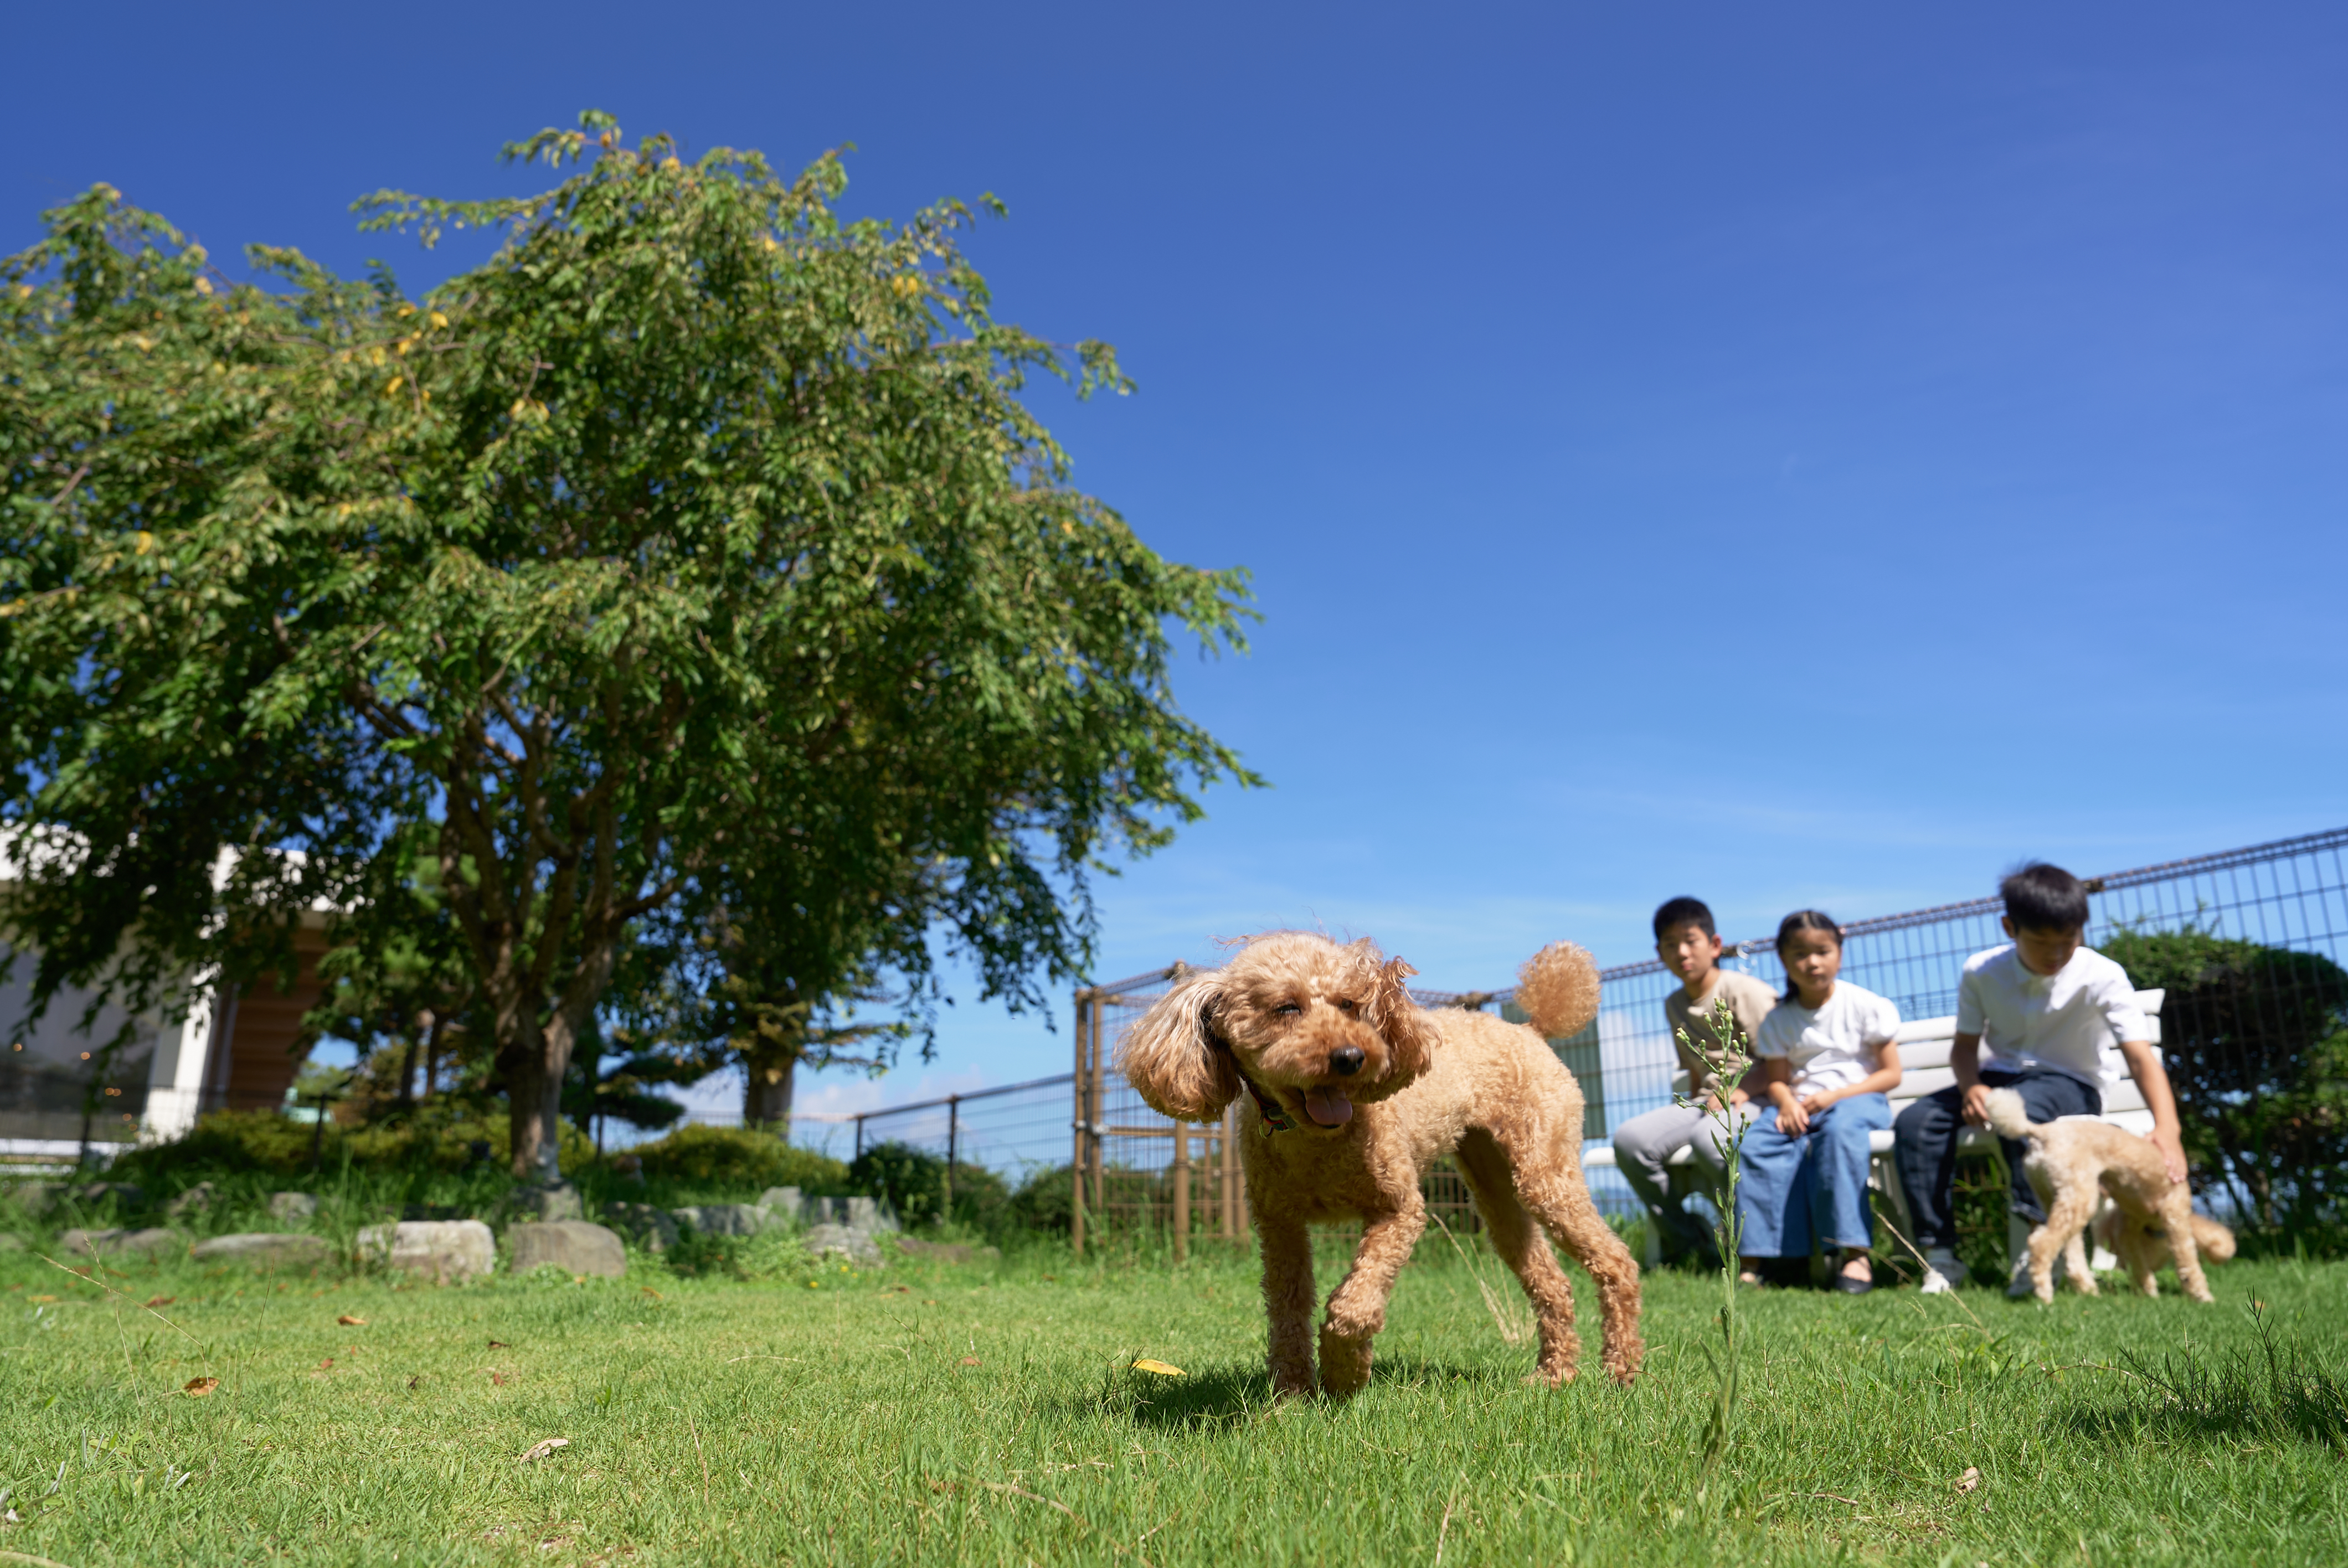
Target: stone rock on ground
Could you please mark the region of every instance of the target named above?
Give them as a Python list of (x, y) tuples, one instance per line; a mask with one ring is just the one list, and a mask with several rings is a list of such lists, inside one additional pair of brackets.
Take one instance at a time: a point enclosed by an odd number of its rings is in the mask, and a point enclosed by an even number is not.
[(269, 1204), (270, 1216), (280, 1223), (294, 1224), (304, 1223), (315, 1217), (320, 1202), (314, 1195), (296, 1191), (282, 1191), (272, 1194)]
[(892, 1210), (878, 1199), (867, 1196), (829, 1197), (817, 1196), (803, 1200), (800, 1215), (808, 1225), (835, 1225), (864, 1234), (898, 1230), (900, 1224)]
[(139, 1253), (151, 1254), (176, 1251), (185, 1245), (185, 1238), (172, 1230), (153, 1227), (141, 1229), (69, 1229), (59, 1239), (60, 1261), (91, 1256), (93, 1249), (100, 1255), (114, 1253)]
[(605, 1218), (621, 1232), (635, 1239), (649, 1251), (658, 1254), (675, 1245), (679, 1238), (678, 1225), (668, 1213), (650, 1204), (613, 1202), (606, 1204)]
[(331, 1252), (325, 1240), (313, 1235), (279, 1233), (252, 1233), (218, 1236), (196, 1245), (191, 1255), (197, 1261), (245, 1261), (265, 1266), (305, 1266), (325, 1263)]
[(94, 1204), (111, 1197), (126, 1207), (138, 1208), (145, 1204), (144, 1190), (134, 1183), (94, 1182), (71, 1190), (71, 1194), (77, 1202), (87, 1204)]
[(1000, 1258), (1000, 1249), (992, 1245), (934, 1243), (907, 1236), (898, 1238), (898, 1247), (906, 1255), (953, 1263), (968, 1263), (978, 1257)]
[(167, 1215), (176, 1218), (191, 1214), (208, 1211), (216, 1194), (213, 1184), (211, 1181), (203, 1181), (185, 1190), (170, 1201), (166, 1207)]
[(704, 1235), (749, 1235), (758, 1234), (768, 1226), (768, 1215), (757, 1205), (746, 1204), (716, 1204), (682, 1206), (670, 1212), (680, 1225), (688, 1224)]
[(840, 1255), (861, 1263), (877, 1264), (881, 1261), (880, 1248), (870, 1233), (858, 1231), (840, 1225), (824, 1224), (808, 1227), (804, 1239), (809, 1250), (818, 1255)]
[(804, 1204), (800, 1189), (795, 1185), (767, 1188), (757, 1201), (757, 1206), (767, 1212), (770, 1219), (796, 1225), (805, 1222)]
[(515, 1215), (541, 1222), (551, 1222), (583, 1219), (584, 1210), (581, 1195), (575, 1187), (565, 1182), (551, 1187), (528, 1187), (518, 1189), (510, 1197), (510, 1205)]
[(620, 1236), (606, 1226), (581, 1220), (515, 1224), (507, 1230), (511, 1271), (518, 1276), (550, 1264), (569, 1274), (619, 1277), (625, 1274), (625, 1251)]
[(495, 1267), (495, 1239), (489, 1226), (478, 1220), (403, 1221), (395, 1225), (369, 1226), (359, 1231), (358, 1241), (361, 1258), (434, 1279), (435, 1283), (452, 1283), (489, 1275)]

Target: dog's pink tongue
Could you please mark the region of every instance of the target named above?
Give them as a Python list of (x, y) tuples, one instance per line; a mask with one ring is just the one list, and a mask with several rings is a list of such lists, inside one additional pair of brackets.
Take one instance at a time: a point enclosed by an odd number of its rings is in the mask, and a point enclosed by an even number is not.
[(1349, 1121), (1353, 1113), (1353, 1107), (1348, 1097), (1339, 1091), (1326, 1088), (1315, 1088), (1306, 1091), (1305, 1110), (1314, 1122), (1324, 1127), (1338, 1127)]

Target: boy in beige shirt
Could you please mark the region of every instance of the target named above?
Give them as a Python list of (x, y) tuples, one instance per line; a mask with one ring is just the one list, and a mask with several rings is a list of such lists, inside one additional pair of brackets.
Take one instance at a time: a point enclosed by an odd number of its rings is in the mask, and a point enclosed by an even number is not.
[(1613, 1141), (1618, 1168), (1646, 1207), (1657, 1229), (1663, 1263), (1693, 1257), (1708, 1268), (1720, 1263), (1715, 1237), (1671, 1192), (1667, 1166), (1681, 1148), (1693, 1149), (1700, 1178), (1717, 1205), (1725, 1171), (1722, 1145), (1738, 1123), (1755, 1115), (1745, 1083), (1722, 1085), (1715, 1066), (1689, 1050), (1681, 1034), (1705, 1052), (1719, 1049), (1711, 1015), (1715, 1002), (1725, 999), (1748, 1058), (1760, 1025), (1778, 999), (1771, 987), (1753, 977), (1718, 968), (1725, 948), (1707, 905), (1693, 897), (1674, 897), (1657, 908), (1653, 920), (1659, 958), (1683, 983), (1663, 999), (1666, 1026), (1697, 1106), (1669, 1105), (1633, 1118), (1616, 1131)]

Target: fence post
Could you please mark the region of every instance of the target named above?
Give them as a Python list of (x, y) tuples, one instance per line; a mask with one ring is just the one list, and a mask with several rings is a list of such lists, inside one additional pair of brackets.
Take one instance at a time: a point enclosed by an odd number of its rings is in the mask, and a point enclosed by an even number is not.
[(1172, 1171), (1173, 1235), (1173, 1255), (1178, 1264), (1187, 1260), (1190, 1214), (1190, 1193), (1188, 1125), (1178, 1120), (1173, 1124), (1174, 1151)]
[(958, 1126), (959, 1095), (953, 1095), (948, 1098), (949, 1111), (949, 1143), (944, 1181), (944, 1202), (945, 1213), (941, 1218), (951, 1219), (954, 1178), (958, 1146)]
[(1092, 1179), (1092, 1202), (1095, 1214), (1105, 1215), (1106, 1206), (1103, 1132), (1099, 1124), (1102, 1114), (1102, 997), (1097, 992), (1092, 1000), (1089, 1034), (1089, 1064), (1086, 1075), (1087, 1095), (1087, 1121), (1090, 1131), (1088, 1148)]
[(855, 1141), (854, 1145), (855, 1156), (860, 1158), (863, 1150), (865, 1129), (865, 1115), (860, 1113), (855, 1117)]
[(1086, 1084), (1086, 1081), (1087, 1010), (1092, 998), (1089, 989), (1079, 987), (1074, 997), (1075, 1070), (1073, 1082), (1072, 1147), (1072, 1247), (1076, 1257), (1083, 1256), (1086, 1236), (1085, 1177)]

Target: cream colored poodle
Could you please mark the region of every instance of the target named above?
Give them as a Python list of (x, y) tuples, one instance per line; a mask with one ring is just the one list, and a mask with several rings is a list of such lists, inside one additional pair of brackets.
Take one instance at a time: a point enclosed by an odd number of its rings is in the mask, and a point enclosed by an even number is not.
[[(2132, 1215), (2116, 1206), (2100, 1213), (2091, 1229), (2097, 1244), (2117, 1256), (2127, 1275), (2149, 1295), (2153, 1275), (2172, 1262), (2172, 1251), (2163, 1220)], [(2227, 1225), (2196, 1212), (2189, 1221), (2197, 1261), (2204, 1264), (2231, 1260), (2237, 1250), (2236, 1235)]]
[(1246, 1194), (1263, 1252), (1271, 1379), (1280, 1396), (1306, 1395), (1315, 1387), (1311, 1325), (1315, 1294), (1308, 1225), (1358, 1216), (1365, 1226), (1352, 1268), (1330, 1297), (1319, 1334), (1321, 1387), (1347, 1396), (1365, 1386), (1394, 1283), (1426, 1224), (1420, 1179), (1441, 1155), (1453, 1154), (1475, 1197), (1497, 1250), (1528, 1291), (1539, 1325), (1538, 1378), (1552, 1386), (1573, 1378), (1579, 1357), (1571, 1289), (1543, 1234), (1553, 1236), (1597, 1281), (1603, 1325), (1602, 1365), (1621, 1383), (1635, 1378), (1643, 1357), (1638, 1265), (1594, 1208), (1581, 1167), (1583, 1095), (1544, 1038), (1580, 1030), (1597, 1011), (1599, 977), (1586, 951), (1564, 943), (1545, 949), (1526, 964), (1516, 996), (1533, 1029), (1478, 1011), (1422, 1009), (1404, 989), (1414, 969), (1365, 940), (1342, 945), (1316, 933), (1280, 932), (1248, 938), (1222, 969), (1189, 971), (1132, 1027), (1117, 1051), (1117, 1067), (1148, 1103), (1175, 1120), (1212, 1122), (1240, 1096)]
[[(2221, 1226), (2193, 1214), (2188, 1184), (2169, 1181), (2161, 1154), (2152, 1143), (2098, 1119), (2076, 1118), (2031, 1123), (2024, 1101), (2010, 1089), (1990, 1091), (1985, 1109), (1990, 1127), (2002, 1138), (2027, 1143), (2024, 1169), (2048, 1216), (2028, 1237), (2028, 1266), (2034, 1293), (2042, 1303), (2052, 1302), (2054, 1260), (2061, 1255), (2071, 1284), (2085, 1294), (2098, 1294), (2081, 1239), (2103, 1194), (2109, 1194), (2121, 1215), (2117, 1238), (2127, 1244), (2134, 1235), (2162, 1236), (2186, 1295), (2203, 1303), (2213, 1299), (2199, 1263), (2198, 1239), (2207, 1226), (2225, 1234), (2223, 1256), (2231, 1256), (2233, 1237)], [(2153, 1276), (2159, 1255), (2148, 1245), (2116, 1247), (2143, 1295), (2157, 1294)]]

